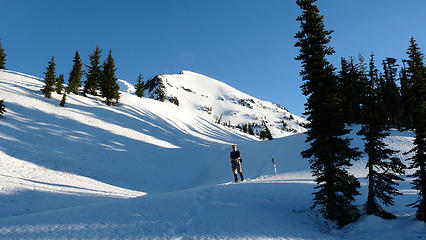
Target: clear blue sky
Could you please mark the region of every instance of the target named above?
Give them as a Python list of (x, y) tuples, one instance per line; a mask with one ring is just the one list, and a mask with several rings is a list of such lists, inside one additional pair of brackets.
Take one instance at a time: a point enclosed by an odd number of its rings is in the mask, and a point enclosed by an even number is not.
[[(84, 63), (88, 64), (88, 54), (98, 45), (104, 50), (104, 57), (110, 48), (116, 62), (118, 78), (134, 83), (140, 72), (146, 79), (160, 73), (177, 73), (183, 69), (201, 73), (222, 81), (253, 96), (280, 104), (299, 116), (304, 110), (305, 97), (301, 93), (300, 63), (294, 60), (299, 51), (294, 46), (294, 36), (299, 27), (295, 19), (301, 13), (294, 0), (217, 0), (121, 1), (101, 0), (97, 1), (7, 0), (0, 0), (0, 37), (7, 54), (7, 68), (42, 77), (49, 58), (54, 54), (57, 65), (57, 73), (64, 73), (67, 80), (75, 50), (79, 51)], [(415, 37), (423, 52), (426, 53), (426, 0), (319, 0), (320, 12), (325, 16), (326, 27), (335, 31), (331, 43), (337, 53), (329, 59), (338, 68), (341, 57), (363, 55), (367, 57), (374, 50), (378, 65), (384, 57), (404, 58), (411, 35)]]

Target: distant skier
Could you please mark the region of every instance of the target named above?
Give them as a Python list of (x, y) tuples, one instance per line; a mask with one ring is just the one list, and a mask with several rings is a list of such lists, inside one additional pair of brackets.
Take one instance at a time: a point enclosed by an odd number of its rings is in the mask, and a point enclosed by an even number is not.
[(236, 145), (232, 145), (232, 147), (233, 151), (230, 153), (230, 157), (232, 165), (232, 170), (234, 175), (235, 181), (236, 182), (238, 182), (238, 177), (237, 173), (240, 175), (241, 179), (241, 181), (244, 181), (241, 164), (242, 160), (241, 158), (240, 151), (237, 150), (237, 146)]

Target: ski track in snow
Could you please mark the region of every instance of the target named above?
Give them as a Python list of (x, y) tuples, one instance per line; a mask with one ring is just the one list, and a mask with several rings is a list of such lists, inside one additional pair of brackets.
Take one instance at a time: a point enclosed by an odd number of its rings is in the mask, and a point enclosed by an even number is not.
[[(404, 195), (395, 197), (396, 204), (388, 209), (399, 217), (394, 220), (385, 220), (372, 216), (364, 216), (357, 222), (339, 229), (332, 222), (324, 220), (317, 211), (310, 209), (315, 183), (311, 175), (308, 162), (300, 157), (300, 152), (307, 148), (303, 133), (261, 143), (250, 136), (213, 123), (210, 119), (172, 104), (134, 96), (132, 86), (120, 79), (121, 103), (115, 107), (105, 106), (98, 97), (84, 97), (70, 94), (64, 109), (58, 106), (61, 96), (54, 93), (52, 99), (45, 99), (39, 92), (43, 85), (41, 79), (17, 72), (0, 70), (0, 97), (5, 100), (7, 112), (0, 122), (0, 239), (408, 239), (426, 239), (425, 223), (414, 220), (415, 210), (405, 205), (416, 200), (416, 193), (411, 187), (409, 178), (398, 187)], [(248, 181), (233, 184), (229, 155), (231, 143), (236, 143), (242, 153), (244, 174)], [(398, 156), (408, 158), (402, 154), (412, 147), (413, 133), (392, 131), (386, 142), (391, 148), (401, 150)], [(356, 202), (360, 206), (366, 199), (365, 155), (349, 170), (360, 179), (362, 195), (357, 197)], [(355, 133), (358, 129), (356, 125), (350, 135), (354, 146), (362, 149), (362, 140)], [(271, 158), (275, 158), (279, 174), (274, 176)]]

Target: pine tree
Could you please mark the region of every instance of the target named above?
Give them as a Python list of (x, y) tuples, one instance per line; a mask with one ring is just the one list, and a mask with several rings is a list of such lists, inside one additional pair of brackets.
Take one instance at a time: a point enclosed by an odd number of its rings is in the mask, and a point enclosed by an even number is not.
[(74, 63), (72, 69), (72, 70), (70, 73), (68, 82), (68, 86), (66, 89), (67, 94), (72, 93), (77, 94), (78, 92), (79, 87), (81, 87), (81, 78), (83, 74), (82, 69), (82, 63), (78, 51), (76, 51), (73, 61)]
[(383, 78), (384, 81), (382, 87), (382, 95), (385, 107), (385, 116), (388, 124), (392, 126), (397, 127), (401, 126), (400, 122), (401, 116), (401, 112), (400, 95), (399, 90), (396, 84), (397, 69), (396, 58), (386, 58), (383, 62), (383, 67), (384, 71)]
[(6, 108), (4, 103), (4, 99), (2, 100), (0, 100), (0, 117), (3, 117), (4, 112), (6, 112)]
[(58, 94), (62, 94), (62, 90), (64, 82), (64, 76), (65, 75), (61, 74), (57, 77), (56, 82), (56, 93)]
[(338, 99), (339, 92), (333, 66), (326, 60), (326, 56), (334, 53), (333, 48), (326, 46), (330, 41), (332, 31), (325, 30), (323, 19), (317, 6), (312, 4), (317, 0), (297, 0), (297, 3), (302, 10), (302, 14), (297, 19), (301, 25), (301, 29), (295, 36), (299, 41), (294, 45), (300, 48), (300, 53), (296, 59), (302, 61), (302, 69), (300, 73), (304, 81), (302, 88), (303, 92), (308, 98), (305, 113), (308, 117), (307, 132), (308, 136), (306, 142), (310, 142), (310, 148), (301, 153), (303, 158), (309, 158), (313, 175), (316, 179), (318, 191), (314, 193), (314, 206), (321, 205), (320, 210), (326, 218), (337, 221), (340, 226), (355, 221), (359, 216), (357, 208), (352, 205), (355, 195), (360, 195), (357, 189), (360, 185), (356, 178), (348, 173), (347, 168), (351, 166), (351, 160), (357, 160), (360, 154), (356, 149), (350, 147), (350, 139), (342, 137), (350, 132), (345, 127), (344, 122), (339, 110)]
[(138, 75), (137, 84), (135, 85), (136, 91), (136, 95), (139, 97), (143, 97), (144, 95), (145, 86), (144, 85), (142, 81), (142, 75), (140, 74)]
[(249, 124), (248, 128), (248, 132), (250, 135), (254, 135), (253, 124)]
[(411, 205), (417, 208), (416, 215), (417, 219), (421, 220), (426, 222), (426, 68), (423, 62), (423, 56), (413, 36), (410, 41), (410, 45), (406, 53), (407, 53), (409, 58), (407, 61), (408, 65), (407, 72), (407, 77), (413, 84), (413, 124), (415, 131), (414, 148), (409, 151), (415, 154), (410, 160), (412, 161), (409, 167), (416, 170), (412, 177), (416, 178), (413, 181), (413, 188), (417, 190), (419, 194), (418, 200)]
[(60, 106), (63, 107), (65, 106), (66, 100), (66, 91), (64, 91), (61, 102), (60, 101)]
[(405, 60), (404, 62), (400, 72), (401, 96), (402, 118), (401, 120), (403, 125), (406, 129), (413, 129), (413, 111), (414, 107), (412, 101), (411, 101), (413, 97), (413, 83), (408, 78), (406, 69), (405, 64)]
[(366, 84), (365, 67), (364, 58), (361, 56), (358, 57), (358, 62), (355, 62), (354, 58), (350, 57), (349, 62), (346, 58), (341, 58), (341, 69), (338, 76), (338, 85), (340, 93), (340, 99), (339, 103), (343, 117), (345, 123), (352, 124), (356, 123), (360, 124), (362, 120), (361, 111), (361, 107), (362, 103), (365, 93)]
[(101, 51), (97, 45), (94, 51), (89, 57), (90, 61), (90, 65), (85, 65), (88, 69), (86, 75), (86, 79), (84, 88), (83, 93), (83, 95), (91, 94), (92, 95), (97, 96), (97, 91), (99, 87), (102, 71), (100, 61), (101, 55)]
[(6, 63), (6, 55), (5, 51), (2, 47), (1, 42), (1, 38), (0, 40), (0, 69), (6, 69), (5, 65)]
[(104, 61), (101, 82), (101, 91), (102, 97), (106, 97), (105, 103), (108, 105), (117, 105), (119, 101), (119, 87), (117, 83), (117, 79), (115, 76), (115, 72), (116, 70), (114, 60), (112, 56), (111, 49), (106, 60)]
[(395, 182), (404, 180), (399, 175), (404, 174), (405, 165), (397, 157), (390, 157), (397, 152), (388, 148), (383, 139), (389, 135), (389, 129), (383, 117), (384, 107), (376, 91), (375, 84), (377, 81), (376, 76), (377, 70), (374, 64), (374, 56), (372, 53), (370, 61), (370, 65), (368, 86), (365, 98), (363, 104), (363, 112), (364, 122), (361, 129), (357, 135), (362, 135), (365, 142), (365, 152), (368, 156), (368, 160), (367, 164), (369, 185), (368, 190), (368, 198), (365, 206), (367, 215), (376, 215), (388, 219), (396, 217), (382, 209), (377, 200), (381, 201), (384, 205), (388, 206), (393, 204), (393, 195), (401, 195), (393, 185), (399, 185)]
[(56, 65), (54, 61), (54, 56), (52, 56), (52, 57), (48, 64), (47, 70), (45, 73), (45, 79), (44, 77), (45, 86), (42, 90), (42, 92), (46, 98), (51, 98), (51, 94), (54, 90), (53, 87), (55, 83), (56, 78), (55, 75), (55, 69)]

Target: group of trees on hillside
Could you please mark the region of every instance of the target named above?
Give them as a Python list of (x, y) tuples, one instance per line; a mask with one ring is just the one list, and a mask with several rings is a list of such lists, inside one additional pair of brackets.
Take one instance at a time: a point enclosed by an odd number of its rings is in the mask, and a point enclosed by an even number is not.
[[(82, 93), (85, 97), (89, 94), (96, 96), (100, 95), (105, 98), (105, 103), (108, 105), (117, 105), (119, 102), (119, 88), (115, 74), (116, 70), (114, 60), (112, 56), (111, 49), (108, 55), (103, 64), (104, 65), (100, 65), (101, 51), (98, 46), (97, 46), (92, 54), (89, 54), (90, 64), (85, 66), (89, 69), (85, 73), (83, 70), (83, 65), (78, 51), (76, 51), (73, 61), (73, 66), (71, 72), (69, 73), (68, 84), (64, 90), (62, 100), (60, 104), (61, 106), (65, 105), (67, 94), (79, 94), (82, 84), (82, 76), (86, 74), (86, 79)], [(61, 94), (64, 87), (64, 76), (62, 73), (56, 78), (55, 71), (56, 66), (54, 56), (52, 56), (46, 69), (44, 81), (46, 82), (42, 92), (46, 98), (51, 98), (51, 94), (54, 90), (57, 94)]]
[[(358, 149), (350, 147), (350, 139), (344, 136), (350, 131), (345, 127), (352, 123), (361, 124), (362, 128), (357, 134), (362, 135), (365, 142), (364, 151), (368, 158), (367, 164), (368, 172), (368, 195), (365, 207), (366, 214), (372, 214), (386, 218), (396, 217), (383, 209), (379, 202), (387, 206), (393, 204), (393, 197), (400, 194), (395, 186), (405, 171), (406, 165), (394, 155), (396, 151), (389, 149), (383, 139), (389, 135), (389, 127), (414, 129), (416, 135), (414, 143), (415, 147), (410, 151), (413, 155), (409, 168), (415, 169), (413, 185), (419, 194), (418, 201), (412, 204), (417, 210), (416, 217), (426, 222), (426, 154), (426, 76), (422, 53), (412, 36), (407, 52), (408, 56), (399, 72), (396, 58), (387, 58), (382, 62), (383, 72), (379, 72), (375, 65), (374, 54), (371, 55), (368, 68), (363, 57), (346, 59), (342, 57), (340, 70), (336, 75), (335, 68), (325, 58), (335, 52), (329, 45), (331, 31), (326, 29), (315, 0), (296, 0), (303, 13), (297, 19), (300, 23), (300, 30), (295, 36), (299, 41), (294, 45), (300, 48), (300, 53), (295, 60), (301, 60), (302, 66), (301, 76), (304, 82), (302, 89), (304, 95), (308, 97), (306, 105), (306, 112), (309, 122), (306, 126), (308, 130), (306, 142), (310, 142), (310, 148), (302, 152), (302, 156), (310, 160), (312, 172), (316, 179), (318, 191), (314, 193), (314, 207), (318, 205), (326, 218), (337, 221), (340, 226), (355, 221), (361, 214), (353, 203), (355, 196), (360, 194), (358, 190), (360, 185), (357, 179), (346, 170), (362, 154)], [(399, 88), (396, 83), (398, 76), (401, 83)]]

